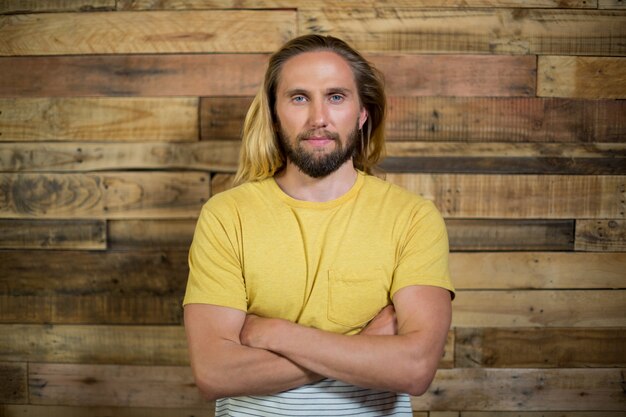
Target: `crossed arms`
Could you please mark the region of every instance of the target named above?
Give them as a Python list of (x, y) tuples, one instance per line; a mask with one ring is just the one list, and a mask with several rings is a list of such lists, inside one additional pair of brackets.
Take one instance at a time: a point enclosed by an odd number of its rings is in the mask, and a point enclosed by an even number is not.
[(257, 317), (236, 309), (202, 304), (188, 304), (185, 308), (184, 317), (192, 368), (196, 383), (207, 399), (245, 395), (266, 395), (290, 389), (328, 377), (363, 387), (419, 395), (423, 394), (431, 383), (442, 355), (451, 319), (450, 293), (443, 288), (428, 286), (408, 286), (396, 292), (393, 298), (393, 307), (387, 307), (358, 335), (348, 336), (307, 327), (280, 319)]

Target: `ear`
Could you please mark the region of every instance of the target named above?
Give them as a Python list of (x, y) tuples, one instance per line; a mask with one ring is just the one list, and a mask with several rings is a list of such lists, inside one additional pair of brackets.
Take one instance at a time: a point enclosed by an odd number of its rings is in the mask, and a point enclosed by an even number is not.
[(368, 116), (368, 114), (367, 110), (363, 107), (360, 112), (359, 117), (359, 129), (362, 129), (363, 126), (367, 120)]

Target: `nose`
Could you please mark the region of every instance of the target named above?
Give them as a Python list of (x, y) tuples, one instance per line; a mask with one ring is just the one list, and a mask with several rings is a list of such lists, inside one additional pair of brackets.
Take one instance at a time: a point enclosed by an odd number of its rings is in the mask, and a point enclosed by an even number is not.
[(328, 118), (327, 109), (323, 101), (318, 101), (311, 104), (310, 109), (310, 113), (309, 118), (311, 127), (315, 129), (327, 127), (328, 123)]

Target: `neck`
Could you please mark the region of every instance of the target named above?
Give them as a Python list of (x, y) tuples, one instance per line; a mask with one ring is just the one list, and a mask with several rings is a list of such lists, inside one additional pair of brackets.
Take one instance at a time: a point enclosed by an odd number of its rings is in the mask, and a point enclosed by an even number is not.
[(287, 165), (283, 171), (275, 176), (275, 181), (284, 192), (291, 197), (299, 200), (317, 202), (324, 202), (333, 200), (339, 198), (351, 189), (355, 182), (357, 177), (357, 172), (353, 165), (352, 160), (348, 160), (334, 172), (325, 177), (319, 178), (313, 178), (305, 174), (289, 161)]

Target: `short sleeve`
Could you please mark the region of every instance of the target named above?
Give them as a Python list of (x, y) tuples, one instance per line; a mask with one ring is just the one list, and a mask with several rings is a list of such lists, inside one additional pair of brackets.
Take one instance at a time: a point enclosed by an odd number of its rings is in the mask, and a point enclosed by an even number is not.
[(415, 208), (410, 218), (404, 241), (402, 242), (390, 292), (391, 297), (400, 289), (412, 285), (420, 285), (437, 286), (449, 290), (454, 299), (454, 288), (450, 279), (448, 262), (449, 252), (448, 236), (443, 218), (437, 209), (431, 201), (425, 200)]
[(227, 210), (216, 210), (214, 202), (210, 200), (203, 208), (198, 220), (189, 253), (189, 275), (183, 305), (195, 303), (217, 305), (247, 311), (247, 300), (245, 284), (242, 272), (237, 235), (235, 212), (229, 215)]

